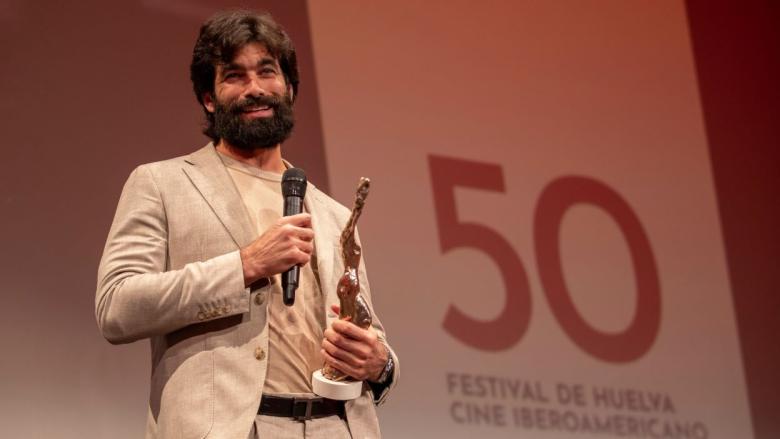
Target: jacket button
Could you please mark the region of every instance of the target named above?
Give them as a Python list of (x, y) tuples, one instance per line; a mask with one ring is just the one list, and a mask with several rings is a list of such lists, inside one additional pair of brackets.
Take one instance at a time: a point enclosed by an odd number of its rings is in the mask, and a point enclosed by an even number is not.
[(257, 347), (255, 351), (255, 357), (259, 360), (264, 360), (266, 355), (265, 352), (261, 347)]
[(255, 297), (255, 303), (258, 305), (262, 305), (265, 299), (265, 295), (262, 293), (257, 293)]

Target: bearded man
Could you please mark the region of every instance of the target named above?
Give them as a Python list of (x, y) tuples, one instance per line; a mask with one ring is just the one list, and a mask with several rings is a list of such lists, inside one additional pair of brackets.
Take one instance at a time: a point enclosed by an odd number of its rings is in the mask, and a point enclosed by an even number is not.
[[(304, 200), (305, 213), (282, 217), (281, 175), (290, 165), (282, 159), (281, 145), (290, 135), (294, 124), (293, 105), (299, 85), (295, 50), (288, 36), (271, 17), (246, 11), (233, 11), (216, 15), (203, 24), (192, 55), (191, 76), (195, 93), (206, 114), (205, 134), (213, 141), (190, 155), (140, 166), (133, 171), (123, 189), (100, 264), (96, 300), (96, 317), (102, 333), (111, 343), (126, 343), (146, 338), (151, 340), (152, 370), (146, 438), (349, 438), (380, 437), (374, 405), (383, 402), (399, 374), (398, 360), (388, 344), (378, 318), (368, 330), (336, 318), (338, 300), (335, 289), (343, 269), (337, 239), (349, 216), (348, 210), (310, 184)], [(324, 362), (364, 383), (362, 396), (346, 403), (317, 397), (312, 393), (311, 376)], [(301, 280), (293, 307), (282, 304), (280, 275), (294, 265), (301, 266)], [(362, 296), (371, 307), (371, 297), (362, 263), (359, 272)]]

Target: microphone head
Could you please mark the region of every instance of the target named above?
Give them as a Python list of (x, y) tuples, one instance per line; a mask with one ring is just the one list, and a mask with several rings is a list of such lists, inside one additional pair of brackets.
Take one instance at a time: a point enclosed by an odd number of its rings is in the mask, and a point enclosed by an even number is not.
[(283, 197), (295, 196), (298, 197), (303, 198), (305, 195), (307, 184), (305, 173), (301, 168), (289, 168), (284, 173), (282, 177), (282, 191)]

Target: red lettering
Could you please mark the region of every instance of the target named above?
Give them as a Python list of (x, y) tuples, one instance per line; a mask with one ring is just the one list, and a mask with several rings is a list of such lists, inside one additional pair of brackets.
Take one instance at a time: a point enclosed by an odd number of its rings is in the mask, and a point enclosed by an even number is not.
[[(649, 350), (656, 338), (660, 324), (661, 300), (657, 269), (649, 241), (638, 219), (626, 201), (609, 187), (591, 178), (574, 176), (556, 179), (545, 188), (538, 202), (534, 222), (535, 249), (541, 282), (554, 315), (569, 338), (585, 351), (596, 357), (609, 362), (628, 362), (638, 359)], [(606, 333), (594, 328), (584, 320), (574, 305), (564, 280), (560, 253), (559, 232), (563, 216), (568, 209), (577, 203), (587, 203), (604, 209), (618, 224), (626, 239), (631, 253), (638, 294), (637, 304), (633, 319), (624, 331), (617, 333)]]
[[(455, 187), (464, 187), (499, 192), (505, 192), (502, 168), (497, 165), (430, 155), (429, 162), (441, 250), (444, 254), (457, 248), (471, 248), (482, 252), (493, 260), (500, 270), (505, 288), (504, 294), (505, 302), (502, 311), (492, 320), (475, 319), (451, 304), (447, 311), (443, 323), (444, 329), (458, 340), (474, 348), (487, 351), (498, 351), (510, 348), (520, 340), (526, 331), (530, 318), (531, 301), (529, 284), (522, 262), (507, 241), (497, 232), (488, 226), (471, 222), (462, 222), (458, 220), (455, 202)], [(490, 292), (478, 292), (482, 295)]]

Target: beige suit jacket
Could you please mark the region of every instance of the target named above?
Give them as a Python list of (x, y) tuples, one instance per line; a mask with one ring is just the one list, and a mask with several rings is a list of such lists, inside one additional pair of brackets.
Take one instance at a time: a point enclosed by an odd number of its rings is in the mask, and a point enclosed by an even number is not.
[[(109, 234), (99, 268), (96, 298), (96, 319), (103, 334), (111, 343), (126, 343), (145, 338), (151, 339), (152, 371), (146, 438), (183, 438), (243, 439), (247, 437), (256, 415), (266, 375), (268, 343), (267, 297), (270, 285), (255, 289), (245, 288), (239, 250), (257, 238), (239, 194), (213, 146), (209, 144), (191, 155), (136, 167), (125, 184)], [(335, 288), (344, 268), (340, 256), (339, 235), (349, 216), (348, 210), (310, 184), (303, 203), (312, 216), (321, 287), (326, 298), (326, 313), (328, 326), (335, 317), (327, 309), (338, 302)], [(347, 419), (354, 438), (374, 438), (380, 435), (371, 390), (364, 384), (364, 392), (359, 399), (347, 403)], [(359, 270), (362, 293), (370, 306), (371, 298), (363, 264)], [(375, 317), (374, 326), (386, 344), (382, 323)], [(400, 369), (397, 356), (390, 350), (396, 366), (393, 382), (397, 382)], [(378, 398), (381, 403), (387, 396), (387, 388)]]

